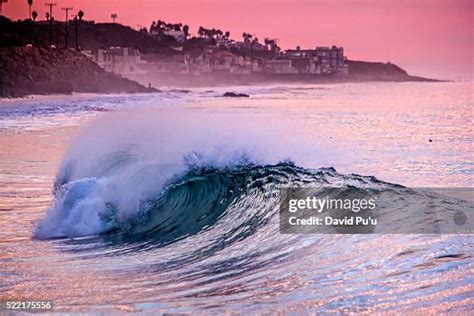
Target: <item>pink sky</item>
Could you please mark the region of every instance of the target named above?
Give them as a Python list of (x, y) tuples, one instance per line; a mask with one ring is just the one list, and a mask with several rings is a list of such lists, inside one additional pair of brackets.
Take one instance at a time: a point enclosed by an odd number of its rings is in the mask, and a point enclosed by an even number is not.
[[(231, 32), (231, 37), (238, 38), (244, 32), (255, 34), (261, 39), (268, 37), (278, 38), (283, 48), (324, 46), (333, 44), (343, 46), (349, 58), (354, 59), (397, 63), (412, 74), (443, 78), (463, 77), (472, 79), (474, 70), (474, 1), (470, 0), (293, 0), (174, 0), (34, 0), (33, 8), (43, 18), (46, 11), (45, 2), (58, 2), (54, 15), (62, 19), (64, 14), (58, 7), (72, 6), (75, 10), (82, 9), (85, 13), (85, 18), (97, 21), (111, 21), (110, 13), (118, 13), (118, 22), (135, 27), (139, 25), (149, 26), (152, 20), (161, 19), (170, 22), (181, 22), (189, 25), (193, 34), (199, 26), (219, 28)], [(4, 14), (12, 19), (25, 18), (28, 13), (27, 0), (10, 0), (4, 7)]]

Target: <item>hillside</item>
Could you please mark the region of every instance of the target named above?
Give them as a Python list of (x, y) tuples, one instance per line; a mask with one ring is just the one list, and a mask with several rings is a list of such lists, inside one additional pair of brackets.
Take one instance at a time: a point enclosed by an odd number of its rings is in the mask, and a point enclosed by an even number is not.
[[(94, 51), (100, 48), (107, 48), (115, 46), (127, 46), (137, 48), (144, 54), (153, 53), (167, 52), (171, 51), (170, 47), (176, 44), (175, 40), (171, 36), (159, 41), (145, 32), (141, 32), (120, 24), (108, 23), (95, 23), (92, 21), (80, 21), (78, 24), (78, 44), (81, 49)], [(50, 27), (49, 22), (45, 21), (34, 22), (29, 20), (17, 21), (12, 21), (0, 15), (0, 47), (24, 46), (28, 44), (32, 44), (36, 46), (49, 46), (49, 37)], [(65, 23), (60, 21), (54, 21), (53, 26), (53, 39), (52, 44), (58, 47), (65, 47)], [(71, 21), (69, 27), (69, 46), (74, 48), (76, 40), (75, 22)]]
[[(65, 22), (54, 21), (53, 29), (53, 44), (60, 49), (49, 49), (49, 22), (45, 21), (34, 22), (27, 20), (14, 22), (0, 15), (0, 97), (39, 94), (82, 92), (142, 92), (149, 91), (137, 83), (107, 72), (81, 54), (65, 49)], [(162, 36), (160, 40), (148, 34), (146, 30), (138, 31), (124, 25), (112, 23), (95, 23), (91, 21), (79, 21), (78, 26), (78, 42), (81, 49), (95, 51), (100, 48), (107, 48), (116, 46), (137, 48), (148, 63), (152, 65), (147, 75), (137, 75), (129, 78), (147, 85), (151, 83), (155, 86), (182, 86), (186, 87), (199, 86), (255, 84), (298, 82), (384, 81), (432, 81), (434, 80), (412, 76), (395, 64), (349, 60), (349, 76), (328, 75), (261, 73), (256, 72), (249, 75), (237, 75), (216, 71), (200, 76), (170, 72), (166, 73), (153, 72), (153, 63), (167, 63), (172, 64), (183, 59), (182, 55), (186, 54), (195, 58), (213, 46), (202, 37), (193, 37), (184, 44), (180, 52), (171, 48), (178, 43), (171, 37)], [(272, 51), (235, 50), (231, 50), (235, 55), (248, 57), (262, 61), (279, 57)], [(70, 47), (75, 45), (75, 22), (69, 26), (69, 39)], [(32, 44), (35, 48), (27, 49)]]
[(360, 61), (356, 61), (348, 60), (349, 70), (349, 79), (369, 81), (438, 81), (436, 80), (419, 77), (409, 75), (405, 70), (398, 66), (394, 64), (390, 63), (372, 62)]
[(11, 47), (7, 48), (0, 48), (0, 97), (20, 97), (33, 94), (69, 94), (73, 92), (108, 93), (132, 93), (151, 92), (157, 90), (146, 88), (138, 83), (107, 72), (82, 54), (69, 50), (61, 50), (41, 48)]

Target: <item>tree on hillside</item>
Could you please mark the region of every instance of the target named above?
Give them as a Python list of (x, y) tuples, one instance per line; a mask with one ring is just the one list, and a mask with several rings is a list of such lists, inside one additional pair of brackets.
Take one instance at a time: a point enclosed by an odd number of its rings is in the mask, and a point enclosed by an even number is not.
[(181, 31), (182, 29), (182, 23), (177, 23), (179, 24), (172, 24), (171, 28), (175, 30), (176, 31)]
[(211, 30), (209, 30), (201, 26), (200, 26), (198, 30), (198, 35), (203, 38), (209, 38)]
[(204, 37), (205, 33), (205, 30), (201, 25), (198, 30), (198, 33), (199, 37)]
[(33, 0), (27, 0), (27, 1), (29, 8), (29, 18), (31, 21), (32, 17), (32, 14), (31, 9), (33, 2)]
[(224, 35), (224, 33), (222, 30), (213, 28), (214, 29), (207, 29), (201, 26), (200, 26), (198, 30), (198, 36), (202, 38), (204, 38), (211, 42), (214, 41), (216, 41), (216, 39), (222, 39)]
[(36, 19), (38, 15), (39, 14), (35, 11), (32, 12), (32, 17), (33, 21), (36, 21)]
[(82, 21), (82, 20), (84, 16), (84, 12), (81, 10), (80, 10), (75, 18), (75, 36), (76, 44), (75, 42), (76, 50), (76, 51), (80, 51), (79, 46), (79, 22)]
[(253, 34), (247, 33), (244, 32), (242, 35), (242, 37), (244, 41), (244, 43), (248, 43), (246, 44), (250, 43), (251, 40), (253, 36), (251, 35)]
[(270, 51), (276, 52), (280, 51), (280, 47), (277, 44), (277, 40), (275, 39), (266, 38), (264, 39), (264, 43), (267, 47), (267, 50), (272, 50)]
[(182, 29), (183, 29), (184, 37), (185, 35), (185, 41), (189, 35), (189, 27), (188, 25), (184, 25)]
[(50, 16), (49, 11), (48, 13), (47, 11), (45, 16), (47, 21), (51, 20), (50, 19)]

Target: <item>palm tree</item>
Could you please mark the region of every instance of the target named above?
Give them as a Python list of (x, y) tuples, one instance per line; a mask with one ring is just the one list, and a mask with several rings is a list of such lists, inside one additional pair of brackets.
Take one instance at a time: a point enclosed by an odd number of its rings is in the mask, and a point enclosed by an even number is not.
[(205, 33), (204, 29), (201, 25), (198, 30), (198, 35), (201, 37), (203, 37)]
[(80, 10), (75, 18), (75, 27), (76, 43), (76, 51), (80, 51), (79, 46), (79, 25), (78, 25), (80, 21), (82, 21), (84, 14), (85, 13), (81, 10)]
[(185, 41), (189, 35), (189, 27), (188, 25), (184, 25), (182, 29), (183, 29), (184, 37), (185, 35)]
[(35, 11), (33, 11), (31, 15), (32, 15), (33, 22), (34, 21), (36, 21), (36, 19), (38, 15), (39, 14)]
[(253, 36), (251, 35), (253, 34), (247, 33), (244, 32), (242, 35), (243, 38), (245, 43), (249, 43)]
[(76, 51), (79, 51), (78, 33), (78, 19), (77, 15), (74, 16), (75, 28), (75, 47)]
[(32, 14), (31, 9), (33, 2), (33, 0), (27, 0), (27, 1), (29, 8), (29, 17), (31, 21), (32, 18)]

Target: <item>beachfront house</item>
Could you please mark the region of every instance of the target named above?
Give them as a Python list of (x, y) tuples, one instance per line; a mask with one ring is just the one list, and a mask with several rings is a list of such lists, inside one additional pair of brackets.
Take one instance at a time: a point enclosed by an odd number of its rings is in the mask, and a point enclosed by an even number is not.
[(335, 74), (344, 76), (348, 75), (348, 66), (344, 54), (344, 50), (342, 47), (332, 46), (330, 47), (317, 47), (314, 49), (298, 49), (285, 51), (280, 58), (287, 60), (291, 60), (293, 68), (297, 68), (299, 73), (324, 74)]
[(181, 44), (185, 42), (186, 38), (185, 32), (184, 32), (180, 30), (165, 30), (163, 31), (164, 35), (165, 35), (173, 37), (177, 42)]
[(111, 47), (107, 49), (99, 49), (94, 59), (97, 64), (106, 70), (118, 74), (125, 75), (146, 74), (146, 61), (142, 60), (140, 52), (136, 49), (131, 48), (127, 47)]

